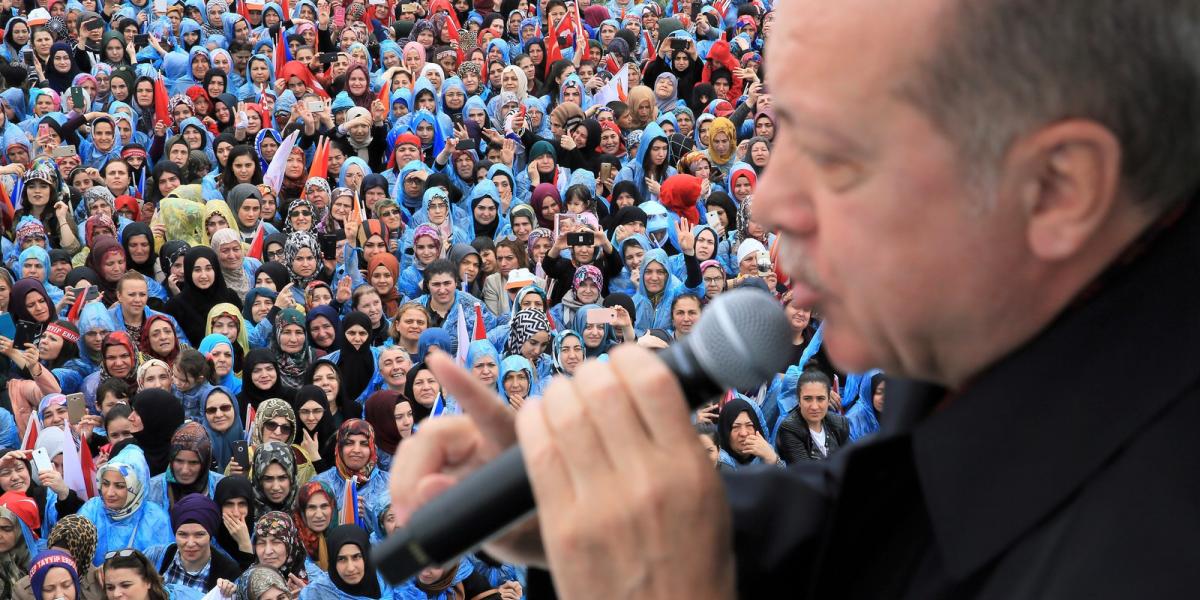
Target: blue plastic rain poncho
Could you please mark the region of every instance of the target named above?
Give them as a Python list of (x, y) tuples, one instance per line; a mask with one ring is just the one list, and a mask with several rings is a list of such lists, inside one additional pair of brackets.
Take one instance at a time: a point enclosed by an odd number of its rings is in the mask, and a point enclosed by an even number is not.
[[(236, 355), (233, 343), (223, 334), (214, 333), (204, 337), (197, 349), (202, 354), (207, 355), (218, 346), (223, 345), (228, 346), (230, 353)], [(231, 368), (230, 372), (220, 379), (217, 384), (234, 394), (240, 393), (242, 386), (242, 381)], [(197, 403), (197, 407), (207, 396), (209, 390), (205, 390)], [(244, 335), (245, 328), (243, 322), (240, 327)], [(193, 418), (189, 411), (188, 417), (198, 421), (198, 418)], [(198, 412), (203, 413), (202, 406)]]
[(496, 365), (497, 374), (497, 378), (493, 385), (495, 391), (500, 394), (503, 394), (498, 373), (501, 361), (499, 353), (491, 342), (485, 339), (472, 341), (468, 348), (466, 356), (466, 368), (473, 369), (481, 359), (488, 358)]
[[(615, 330), (612, 325), (607, 323), (603, 325), (604, 332), (600, 344), (593, 348), (583, 343), (586, 358), (595, 358), (605, 354), (618, 343)], [(604, 310), (602, 306), (595, 304), (589, 304), (581, 307), (576, 311), (571, 328), (581, 335), (588, 327), (587, 314), (594, 310)]]
[[(625, 181), (631, 181), (637, 188), (639, 193), (644, 200), (657, 200), (657, 195), (650, 193), (645, 181), (646, 177), (645, 166), (648, 159), (650, 147), (655, 140), (668, 141), (664, 132), (657, 124), (651, 123), (645, 127), (639, 144), (635, 160), (628, 163), (621, 169), (613, 185)], [(676, 169), (668, 165), (660, 183), (676, 173)]]
[[(666, 254), (663, 250), (657, 248), (646, 252), (639, 270), (640, 279), (638, 290), (633, 296), (637, 313), (634, 328), (640, 332), (655, 328), (668, 328), (671, 324), (671, 305), (677, 296), (688, 291), (699, 295), (703, 284), (689, 290), (678, 278), (671, 275)], [(658, 263), (667, 273), (663, 288), (660, 292), (648, 295), (646, 291), (645, 272), (651, 263)]]
[(121, 507), (113, 509), (106, 507), (101, 496), (91, 498), (79, 509), (79, 514), (94, 524), (97, 530), (98, 541), (93, 559), (93, 566), (100, 566), (108, 552), (128, 548), (144, 551), (152, 546), (170, 544), (175, 540), (168, 513), (158, 504), (145, 501), (150, 478), (149, 469), (141, 449), (135, 445), (128, 445), (98, 470), (96, 477), (101, 483), (107, 473), (118, 473), (126, 485), (127, 499)]

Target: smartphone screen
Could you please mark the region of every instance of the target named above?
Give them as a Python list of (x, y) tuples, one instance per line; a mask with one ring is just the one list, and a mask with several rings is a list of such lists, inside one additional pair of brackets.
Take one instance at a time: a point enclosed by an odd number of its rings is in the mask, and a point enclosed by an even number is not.
[(593, 309), (587, 312), (587, 317), (586, 319), (588, 324), (610, 324), (615, 322), (616, 316), (615, 309), (608, 308), (606, 309)]

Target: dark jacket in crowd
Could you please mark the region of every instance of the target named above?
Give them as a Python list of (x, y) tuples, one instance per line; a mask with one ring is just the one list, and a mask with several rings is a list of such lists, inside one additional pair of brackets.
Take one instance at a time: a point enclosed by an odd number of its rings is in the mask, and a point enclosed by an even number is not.
[(776, 437), (777, 454), (789, 465), (808, 460), (825, 460), (849, 442), (849, 421), (843, 416), (830, 412), (822, 420), (822, 427), (825, 434), (826, 453), (821, 451), (810, 433), (806, 422), (797, 406), (791, 410), (781, 424)]

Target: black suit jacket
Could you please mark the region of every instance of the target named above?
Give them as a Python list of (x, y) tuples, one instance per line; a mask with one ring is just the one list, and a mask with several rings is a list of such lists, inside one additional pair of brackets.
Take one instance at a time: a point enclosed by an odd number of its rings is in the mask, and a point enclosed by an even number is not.
[(1125, 257), (1033, 340), (985, 370), (954, 398), (932, 386), (890, 377), (882, 432), (821, 462), (802, 463), (790, 469), (740, 470), (725, 476), (732, 507), (741, 598), (754, 598), (782, 590), (790, 597), (839, 598), (1073, 598), (1194, 597), (1200, 526), (1200, 284), (1200, 210), (1192, 207), (1165, 229), (1138, 244), (1145, 250)]

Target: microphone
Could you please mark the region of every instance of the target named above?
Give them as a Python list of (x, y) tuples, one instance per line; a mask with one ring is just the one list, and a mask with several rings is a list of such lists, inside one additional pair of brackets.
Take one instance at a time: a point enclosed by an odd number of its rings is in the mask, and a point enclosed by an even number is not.
[[(386, 580), (396, 585), (418, 574), (425, 567), (443, 565), (475, 549), (536, 510), (520, 447), (515, 445), (412, 514), (408, 524), (382, 541), (374, 550), (374, 562)], [(727, 389), (752, 389), (768, 381), (784, 368), (791, 354), (792, 329), (780, 305), (770, 294), (754, 288), (739, 288), (719, 295), (707, 306), (692, 333), (658, 354), (678, 380), (689, 406), (696, 409), (720, 396)]]

